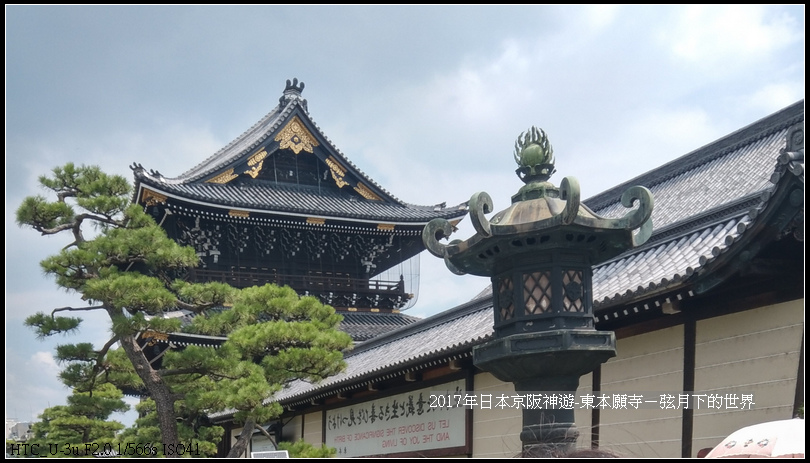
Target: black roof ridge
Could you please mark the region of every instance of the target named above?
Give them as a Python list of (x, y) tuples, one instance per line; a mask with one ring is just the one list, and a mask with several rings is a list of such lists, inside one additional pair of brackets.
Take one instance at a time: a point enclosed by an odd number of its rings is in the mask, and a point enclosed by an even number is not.
[(422, 319), (411, 324), (397, 329), (381, 335), (364, 342), (347, 353), (344, 357), (350, 357), (409, 336), (432, 328), (482, 310), (491, 308), (492, 304), (491, 299), (482, 298), (480, 299), (472, 300), (429, 317)]
[[(292, 113), (292, 107), (296, 104), (300, 104), (297, 98), (292, 98), (282, 107), (280, 103), (250, 127), (223, 147), (218, 150), (213, 154), (195, 166), (171, 180), (181, 180), (189, 182), (198, 180), (216, 170), (216, 168), (212, 169), (198, 170), (215, 160), (240, 141), (244, 140), (247, 136), (257, 130), (259, 127), (275, 118), (275, 122), (271, 126), (271, 132), (277, 129), (280, 121), (285, 112)], [(265, 139), (266, 135), (257, 142), (252, 143), (250, 147), (253, 147)], [(236, 156), (231, 159), (225, 160), (220, 165), (234, 160)], [(197, 169), (198, 173), (192, 173)]]
[(592, 210), (597, 212), (602, 209), (618, 202), (620, 197), (628, 188), (638, 185), (650, 188), (728, 154), (759, 139), (786, 128), (804, 119), (804, 99), (801, 100), (746, 126), (735, 131), (663, 165), (613, 187), (585, 200), (584, 203)]

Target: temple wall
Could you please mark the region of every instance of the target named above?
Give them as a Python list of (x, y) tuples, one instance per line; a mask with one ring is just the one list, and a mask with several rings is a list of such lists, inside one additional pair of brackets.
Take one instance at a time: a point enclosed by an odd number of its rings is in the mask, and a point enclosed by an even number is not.
[[(601, 393), (656, 393), (651, 399), (663, 392), (678, 393), (683, 389), (683, 326), (676, 326), (627, 338), (617, 340), (617, 356), (602, 366), (601, 379)], [(640, 408), (616, 409), (611, 406), (600, 411), (600, 447), (628, 457), (681, 457), (681, 409)]]
[(741, 427), (757, 423), (792, 418), (793, 405), (798, 371), (804, 319), (804, 300), (794, 301), (773, 305), (697, 322), (695, 389), (700, 392), (724, 394), (728, 393), (753, 394), (753, 407), (749, 410), (728, 410), (714, 408), (694, 411), (693, 456), (702, 448), (713, 447), (730, 433)]
[[(473, 414), (472, 449), (474, 458), (510, 458), (520, 454), (521, 446), (519, 435), (522, 428), (522, 411), (517, 409), (483, 409), (475, 408)], [(489, 373), (482, 373), (475, 376), (474, 383), (476, 393), (493, 394), (493, 396), (501, 394), (514, 394), (514, 384), (502, 382)]]
[(304, 415), (303, 418), (304, 425), (303, 436), (303, 440), (319, 448), (323, 442), (323, 413), (319, 411)]
[(283, 420), (284, 424), (285, 423), (282, 429), (282, 441), (291, 442), (296, 442), (302, 438), (302, 424), (303, 416), (298, 415), (290, 419), (288, 418)]

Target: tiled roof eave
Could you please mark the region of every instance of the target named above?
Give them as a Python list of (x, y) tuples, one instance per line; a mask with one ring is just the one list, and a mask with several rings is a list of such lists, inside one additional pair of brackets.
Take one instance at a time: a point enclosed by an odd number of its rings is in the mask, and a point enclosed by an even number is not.
[[(785, 224), (773, 224), (774, 217), (779, 217), (787, 223), (797, 214), (803, 213), (803, 206), (792, 204), (789, 197), (793, 191), (804, 190), (803, 169), (793, 167), (793, 175), (782, 174), (771, 177), (777, 183), (775, 187), (742, 199), (726, 208), (733, 212), (718, 221), (708, 222), (698, 229), (693, 229), (686, 233), (668, 237), (666, 241), (656, 243), (651, 247), (661, 247), (690, 233), (696, 233), (703, 229), (709, 229), (724, 222), (734, 223), (733, 232), (724, 236), (721, 245), (713, 246), (702, 255), (697, 266), (684, 268), (682, 272), (669, 275), (644, 287), (628, 288), (625, 292), (594, 301), (594, 313), (597, 317), (618, 307), (632, 304), (679, 290), (687, 291), (691, 294), (699, 294), (707, 291), (721, 282), (731, 277), (742, 262), (748, 258), (743, 252), (755, 242), (760, 241), (768, 242), (776, 239), (776, 235)], [(645, 246), (604, 264), (600, 264), (599, 268), (622, 259), (626, 259), (651, 248)], [(752, 204), (746, 211), (736, 206)], [(780, 172), (779, 166), (774, 172)]]
[(360, 213), (349, 209), (361, 207), (368, 209), (377, 208), (381, 206), (374, 202), (362, 202), (344, 201), (346, 205), (343, 210), (339, 210), (340, 205), (332, 211), (327, 211), (310, 208), (302, 207), (292, 203), (285, 207), (262, 207), (256, 204), (243, 204), (220, 199), (214, 201), (210, 198), (195, 194), (181, 194), (174, 188), (143, 178), (137, 183), (137, 187), (144, 187), (181, 202), (192, 204), (198, 207), (213, 208), (221, 211), (222, 215), (228, 215), (228, 211), (235, 209), (260, 214), (291, 216), (304, 218), (313, 217), (342, 221), (364, 222), (369, 224), (382, 222), (412, 226), (424, 225), (434, 218), (444, 218), (448, 220), (461, 219), (468, 213), (465, 203), (436, 211), (406, 207), (392, 206), (388, 207), (389, 212), (376, 214), (370, 212), (366, 213)]
[(285, 406), (294, 405), (321, 398), (337, 393), (356, 389), (356, 385), (371, 381), (380, 381), (411, 371), (421, 370), (423, 366), (440, 359), (472, 353), (472, 347), (491, 339), (491, 335), (475, 339), (437, 351), (427, 353), (415, 358), (408, 359), (404, 361), (387, 365), (383, 368), (369, 371), (363, 374), (346, 378), (338, 382), (328, 384), (322, 387), (314, 387), (302, 393), (287, 397), (278, 398), (279, 403)]
[[(802, 216), (798, 219), (803, 223), (804, 203), (804, 180), (803, 165), (801, 170), (794, 170), (793, 175), (780, 175), (770, 177), (776, 184), (775, 188), (762, 193), (760, 204), (749, 212), (749, 222), (738, 224), (738, 235), (726, 239), (727, 246), (722, 249), (714, 248), (711, 254), (701, 261), (701, 266), (691, 280), (698, 294), (705, 292), (731, 276), (739, 266), (752, 257), (748, 253), (742, 254), (745, 250), (751, 248), (755, 242), (770, 242), (776, 240), (782, 232), (798, 216)], [(780, 172), (782, 166), (778, 165), (775, 172)], [(798, 197), (802, 198), (799, 202)]]
[(763, 192), (761, 191), (709, 210), (685, 220), (671, 224), (656, 230), (644, 244), (597, 265), (595, 269), (602, 267), (652, 248), (674, 241), (694, 232), (711, 227), (734, 218), (741, 219), (754, 207), (760, 203)]
[[(342, 378), (338, 381), (322, 385), (314, 385), (300, 393), (284, 397), (284, 390), (275, 396), (267, 399), (263, 403), (277, 402), (287, 407), (303, 404), (309, 401), (326, 397), (341, 392), (353, 390), (356, 386), (372, 381), (379, 381), (411, 371), (418, 370), (423, 366), (440, 359), (471, 355), (472, 347), (492, 338), (491, 334), (439, 350), (424, 354), (418, 357), (407, 359), (403, 361), (389, 364), (382, 368), (370, 370), (358, 375)], [(230, 410), (209, 415), (209, 418), (219, 421), (231, 418), (236, 411)]]

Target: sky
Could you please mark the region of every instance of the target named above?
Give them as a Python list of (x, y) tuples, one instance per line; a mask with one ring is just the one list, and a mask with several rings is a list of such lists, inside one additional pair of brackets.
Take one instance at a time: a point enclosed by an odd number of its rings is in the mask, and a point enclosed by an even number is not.
[[(38, 186), (37, 177), (66, 162), (99, 166), (106, 171), (133, 179), (129, 166), (136, 162), (174, 178), (199, 163), (245, 131), (277, 105), (287, 79), (303, 80), (310, 115), (336, 147), (366, 174), (397, 197), (411, 204), (460, 204), (482, 189), (492, 196), (495, 211), (504, 210), (522, 184), (514, 174), (513, 145), (518, 135), (532, 126), (544, 128), (555, 151), (557, 174), (550, 180), (557, 185), (565, 175), (578, 178), (584, 199), (660, 166), (804, 98), (805, 66), (804, 5), (733, 6), (263, 6), (6, 6), (6, 295), (6, 419), (33, 421), (46, 407), (65, 404), (70, 391), (58, 381), (54, 350), (56, 344), (83, 341), (103, 344), (109, 338), (109, 322), (89, 311), (78, 335), (40, 340), (22, 322), (34, 312), (84, 304), (76, 295), (60, 291), (37, 263), (68, 243), (66, 236), (44, 236), (15, 224), (14, 212), (26, 196), (48, 193)], [(425, 252), (422, 256), (419, 301), (406, 313), (429, 317), (467, 301), (487, 286), (487, 278), (452, 275), (440, 260)], [(475, 233), (467, 218), (452, 238), (466, 239)], [(131, 425), (134, 412), (116, 418)]]

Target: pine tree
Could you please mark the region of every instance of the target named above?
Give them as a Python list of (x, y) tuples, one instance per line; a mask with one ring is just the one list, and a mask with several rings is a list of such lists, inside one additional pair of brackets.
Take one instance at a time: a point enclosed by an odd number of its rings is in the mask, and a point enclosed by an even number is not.
[[(60, 376), (64, 383), (82, 392), (94, 390), (101, 383), (110, 382), (124, 388), (141, 389), (152, 399), (159, 429), (162, 448), (175, 448), (184, 442), (178, 430), (178, 409), (187, 417), (197, 417), (216, 411), (233, 410), (235, 419), (250, 429), (280, 413), (280, 407), (266, 400), (288, 382), (298, 378), (317, 381), (344, 368), (341, 351), (352, 344), (347, 334), (335, 330), (341, 318), (315, 298), (299, 298), (294, 291), (269, 285), (240, 291), (220, 283), (194, 284), (175, 278), (199, 263), (193, 248), (178, 246), (141, 207), (131, 202), (131, 186), (123, 177), (104, 174), (98, 167), (77, 167), (70, 163), (54, 169), (52, 177), (40, 176), (40, 184), (57, 196), (52, 202), (41, 196), (27, 197), (17, 211), (17, 224), (33, 228), (44, 235), (67, 233), (73, 240), (59, 253), (40, 262), (46, 274), (54, 276), (59, 287), (79, 293), (88, 306), (56, 308), (49, 313), (40, 312), (25, 321), (42, 337), (76, 330), (82, 320), (64, 313), (101, 309), (109, 316), (113, 337), (99, 349), (87, 343), (59, 346), (56, 358), (69, 363)], [(159, 370), (148, 359), (138, 341), (142, 332), (174, 333), (183, 329), (228, 338), (220, 348), (191, 346), (166, 352)], [(177, 318), (163, 318), (163, 313), (181, 309), (197, 314), (192, 325), (184, 328)], [(245, 447), (250, 433), (243, 433), (235, 448)], [(232, 304), (233, 309), (216, 312), (209, 309)], [(91, 227), (96, 234), (88, 239)], [(172, 452), (166, 452), (166, 456), (179, 456)]]
[(107, 448), (112, 449), (118, 431), (124, 429), (124, 425), (116, 421), (107, 421), (112, 413), (128, 411), (129, 407), (122, 399), (123, 393), (111, 384), (104, 384), (97, 387), (92, 393), (75, 391), (68, 399), (68, 404), (48, 408), (39, 416), (40, 420), (32, 425), (33, 438), (27, 443), (38, 446), (39, 455), (60, 457), (69, 456), (84, 456), (96, 452), (102, 452)]

